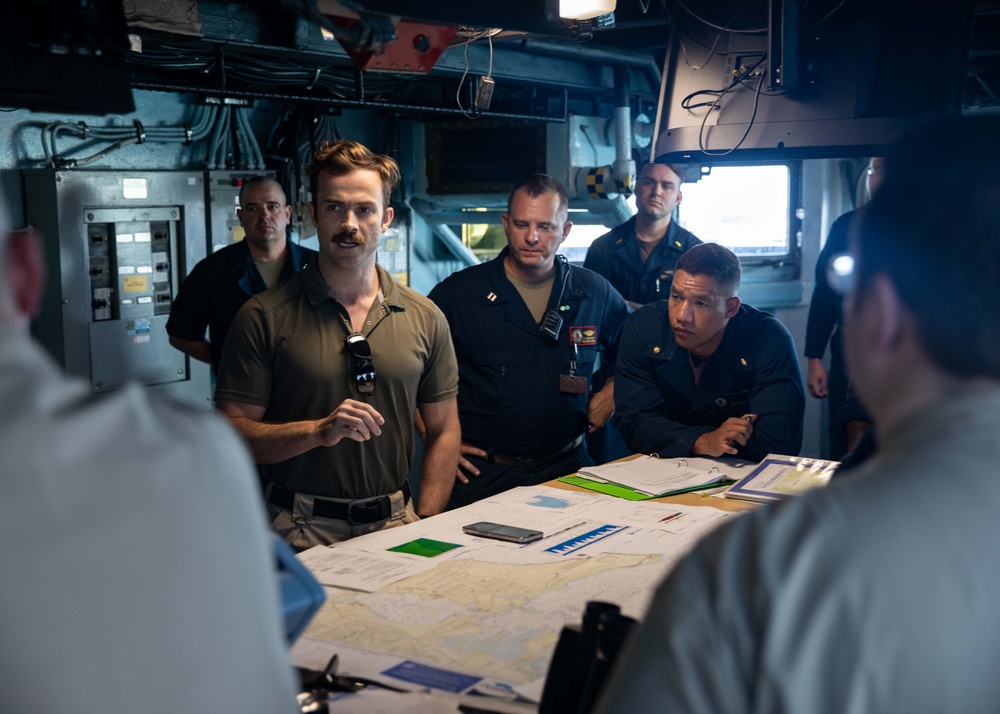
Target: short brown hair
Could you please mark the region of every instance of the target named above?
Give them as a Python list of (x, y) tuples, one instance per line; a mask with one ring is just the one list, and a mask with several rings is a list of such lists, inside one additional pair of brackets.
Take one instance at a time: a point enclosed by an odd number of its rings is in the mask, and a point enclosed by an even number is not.
[(524, 191), (530, 198), (536, 198), (547, 193), (553, 193), (557, 195), (559, 204), (559, 210), (564, 211), (568, 210), (569, 197), (563, 184), (553, 177), (545, 174), (535, 173), (528, 176), (514, 184), (508, 196), (507, 209), (509, 215), (514, 196), (519, 191)]
[(384, 208), (389, 208), (392, 193), (401, 180), (401, 174), (397, 163), (391, 157), (374, 153), (358, 142), (343, 140), (334, 142), (325, 142), (313, 155), (313, 159), (306, 169), (310, 179), (310, 189), (314, 205), (318, 186), (318, 176), (322, 171), (334, 176), (340, 176), (363, 170), (373, 171), (378, 174), (382, 181)]
[(676, 163), (654, 162), (647, 162), (639, 166), (637, 173), (637, 179), (641, 177), (646, 167), (658, 164), (665, 165), (677, 175), (681, 183), (685, 182), (687, 166), (683, 164)]

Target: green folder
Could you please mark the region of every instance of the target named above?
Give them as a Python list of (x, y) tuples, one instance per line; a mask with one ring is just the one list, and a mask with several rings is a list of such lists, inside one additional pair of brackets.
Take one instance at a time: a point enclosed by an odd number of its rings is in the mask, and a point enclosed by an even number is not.
[(617, 484), (596, 481), (578, 476), (572, 475), (559, 478), (558, 481), (633, 501), (639, 501), (715, 488), (734, 482), (730, 481), (720, 481), (676, 490), (654, 495), (642, 493), (628, 487)]

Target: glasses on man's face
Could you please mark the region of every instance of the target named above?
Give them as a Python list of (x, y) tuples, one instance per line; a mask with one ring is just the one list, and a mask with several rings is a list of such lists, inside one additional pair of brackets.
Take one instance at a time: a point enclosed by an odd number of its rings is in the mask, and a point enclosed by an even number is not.
[(348, 336), (344, 341), (351, 356), (354, 384), (360, 394), (371, 394), (375, 391), (376, 376), (370, 344), (363, 334), (358, 333)]
[(830, 258), (826, 266), (826, 278), (830, 287), (838, 296), (845, 297), (853, 290), (855, 275), (855, 259), (848, 253), (839, 253)]

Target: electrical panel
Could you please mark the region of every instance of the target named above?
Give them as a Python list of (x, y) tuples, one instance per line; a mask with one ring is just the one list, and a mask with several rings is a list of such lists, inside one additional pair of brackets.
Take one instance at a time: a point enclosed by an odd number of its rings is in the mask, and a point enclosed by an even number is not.
[(410, 271), (409, 256), (410, 233), (412, 220), (408, 209), (402, 206), (394, 209), (395, 213), (392, 223), (382, 237), (376, 253), (376, 260), (384, 268), (399, 282), (405, 285), (409, 284)]
[(207, 254), (204, 178), (202, 173), (157, 171), (65, 171), (42, 169), (23, 172), (26, 219), (40, 230), (44, 238), (50, 280), (41, 313), (33, 325), (34, 334), (64, 366), (67, 372), (89, 379), (94, 392), (109, 391), (131, 380), (206, 409), (211, 405), (209, 365), (191, 359), (170, 345), (165, 328), (174, 297), (186, 273)]

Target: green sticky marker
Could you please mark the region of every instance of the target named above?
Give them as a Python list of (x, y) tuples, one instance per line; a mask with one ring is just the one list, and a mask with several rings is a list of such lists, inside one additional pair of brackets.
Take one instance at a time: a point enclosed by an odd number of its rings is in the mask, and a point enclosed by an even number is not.
[(453, 549), (462, 546), (459, 544), (450, 543), (424, 538), (421, 538), (387, 549), (392, 552), (399, 552), (426, 557), (434, 557)]

